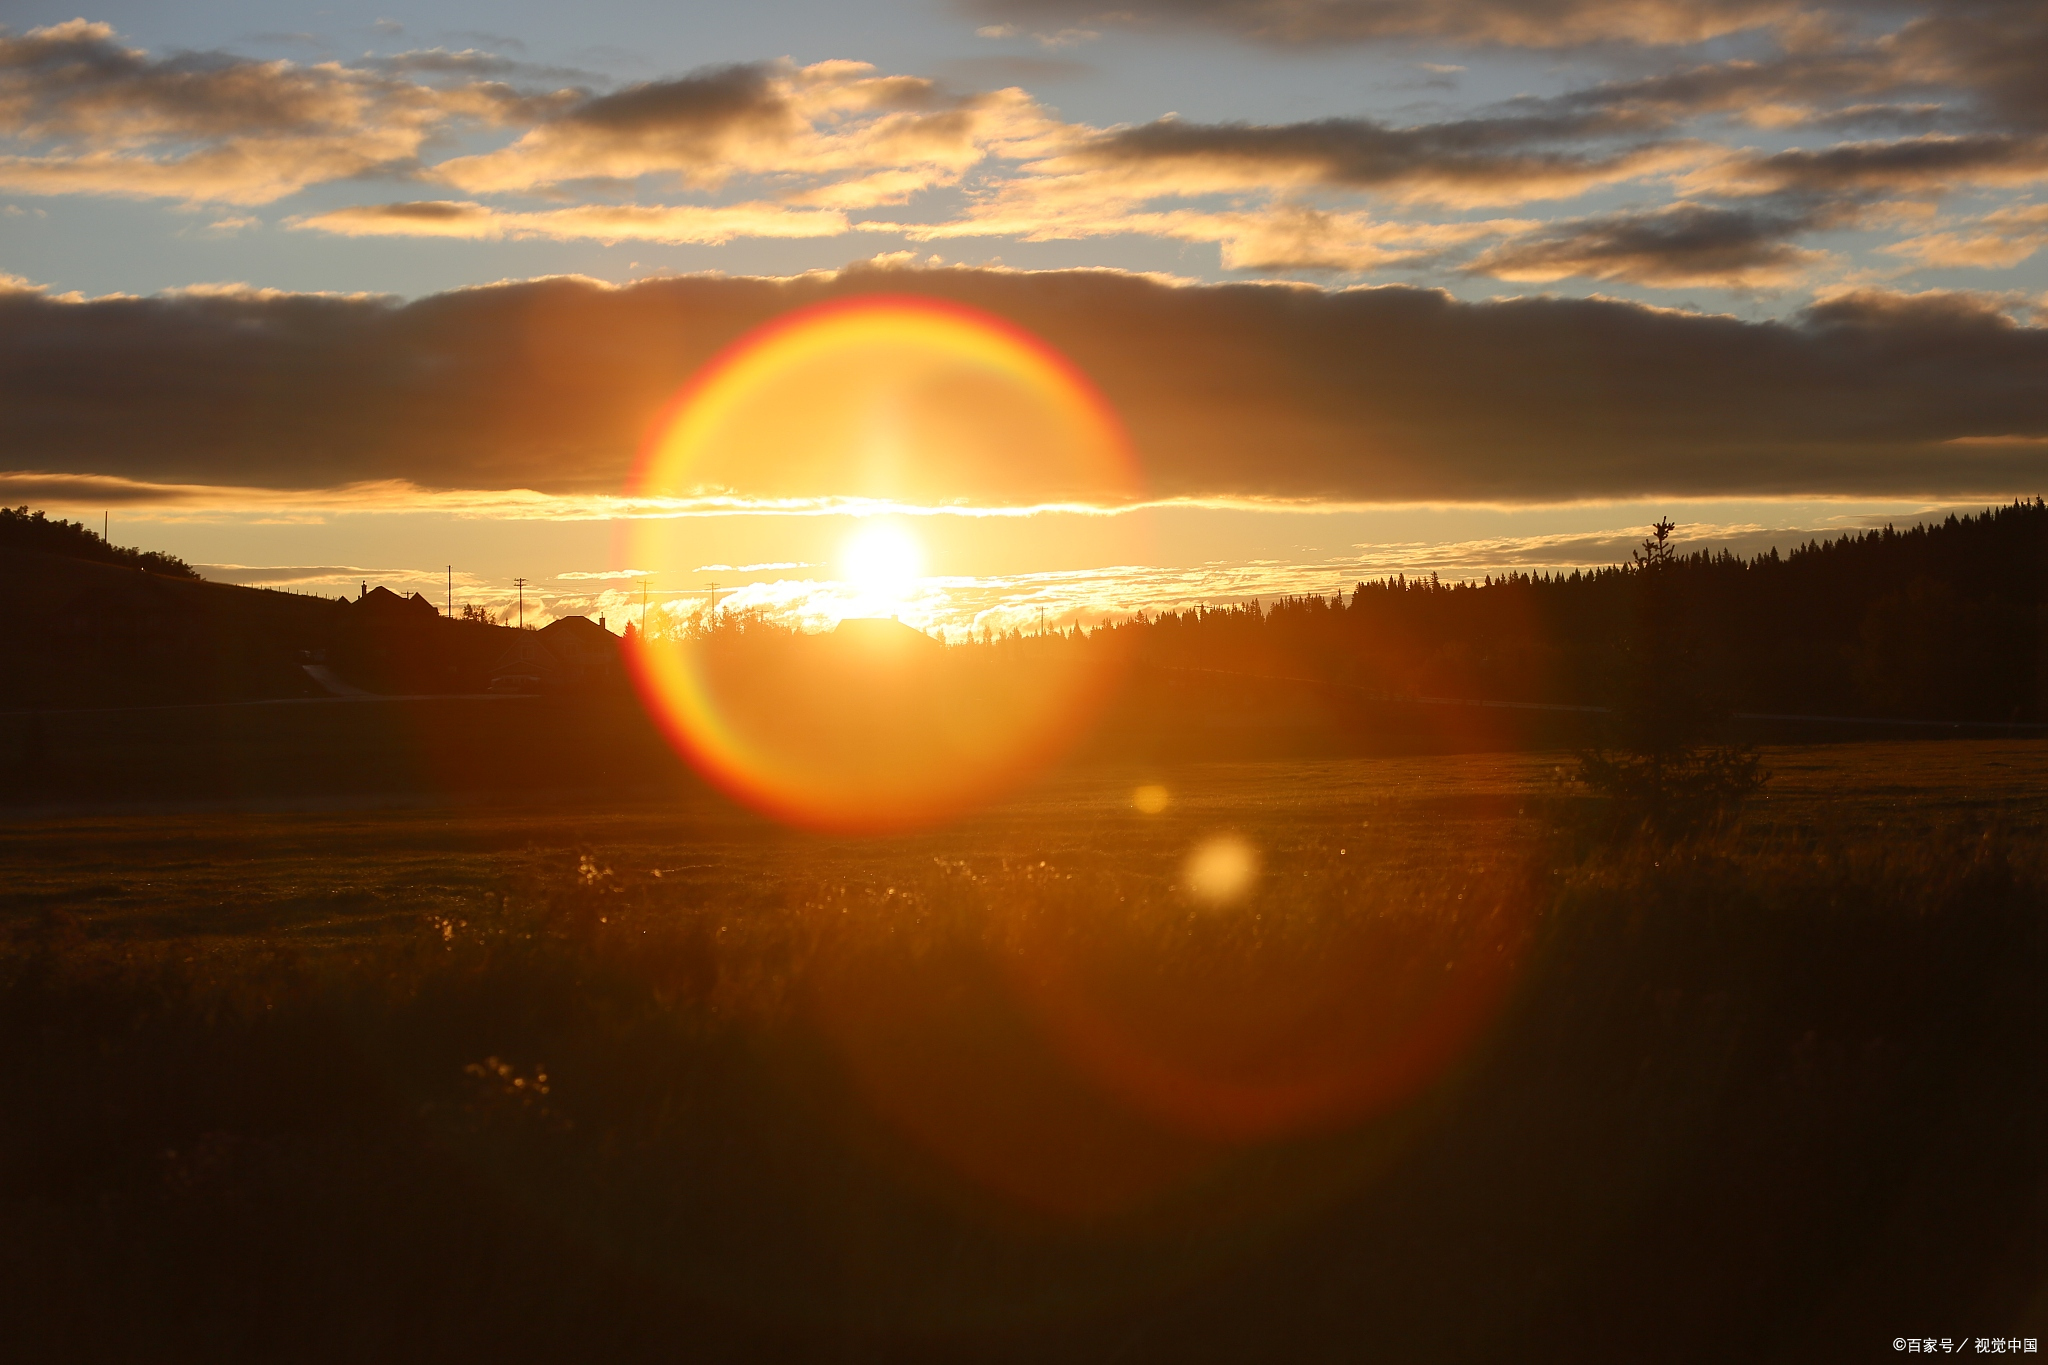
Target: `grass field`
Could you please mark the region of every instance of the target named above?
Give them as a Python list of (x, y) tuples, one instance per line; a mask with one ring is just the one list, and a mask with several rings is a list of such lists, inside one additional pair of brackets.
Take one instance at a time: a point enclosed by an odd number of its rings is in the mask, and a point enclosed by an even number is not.
[[(793, 833), (704, 797), (642, 804), (135, 816), (16, 824), (0, 832), (0, 1347), (64, 1358), (467, 1358), (1197, 1360), (1866, 1358), (1902, 1335), (2043, 1335), (2048, 1305), (2048, 743), (1952, 742), (1768, 751), (1773, 781), (1737, 826), (1686, 843), (1593, 841), (1556, 756), (1469, 756), (1067, 772), (949, 830), (858, 842)], [(1259, 870), (1241, 895), (1204, 898), (1189, 860), (1225, 835)], [(1168, 802), (1149, 815), (1132, 798), (1155, 784)]]

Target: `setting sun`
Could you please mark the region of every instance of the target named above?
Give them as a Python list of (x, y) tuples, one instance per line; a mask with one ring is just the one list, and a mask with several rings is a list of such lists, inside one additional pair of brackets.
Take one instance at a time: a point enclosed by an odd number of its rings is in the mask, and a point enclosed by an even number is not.
[(841, 568), (846, 582), (867, 597), (893, 601), (901, 598), (924, 569), (924, 554), (921, 546), (911, 534), (900, 526), (885, 522), (874, 522), (860, 527), (847, 541), (841, 558)]

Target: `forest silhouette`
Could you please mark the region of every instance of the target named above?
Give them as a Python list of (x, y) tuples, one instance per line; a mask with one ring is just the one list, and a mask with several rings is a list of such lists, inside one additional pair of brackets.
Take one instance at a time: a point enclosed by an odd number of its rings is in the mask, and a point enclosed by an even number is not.
[(1358, 584), (1349, 594), (1151, 614), (1115, 628), (1134, 636), (1141, 658), (1157, 666), (1295, 676), (1350, 685), (1383, 697), (1438, 697), (1609, 706), (1627, 702), (1648, 649), (1693, 698), (1735, 711), (1995, 721), (2048, 719), (2048, 508), (2038, 499), (1904, 530), (1888, 527), (1756, 556), (1665, 548), (1658, 560), (1561, 574), (1505, 574), (1468, 584), (1399, 576)]
[[(1124, 653), (1139, 668), (1321, 682), (1380, 699), (1436, 698), (1600, 707), (1624, 706), (1639, 682), (1641, 651), (1654, 650), (1662, 670), (1699, 704), (1734, 712), (2033, 723), (2048, 719), (2048, 512), (2039, 498), (1902, 530), (1889, 526), (1752, 557), (1661, 547), (1658, 560), (1556, 574), (1507, 573), (1468, 583), (1399, 575), (1359, 583), (1349, 592), (1140, 614), (1097, 627), (976, 637), (973, 646), (1012, 650), (1034, 637)], [(0, 554), (10, 554), (16, 610), (5, 631), (23, 659), (76, 654), (78, 634), (48, 608), (85, 615), (132, 587), (106, 579), (80, 583), (58, 560), (92, 561), (191, 582), (214, 636), (233, 635), (232, 649), (259, 656), (269, 644), (290, 657), (348, 634), (348, 624), (331, 599), (202, 583), (172, 556), (111, 546), (87, 528), (23, 510), (0, 509)], [(149, 651), (192, 653), (175, 620), (154, 639), (122, 641), (121, 671), (135, 702), (215, 699), (150, 695), (147, 689), (173, 687), (177, 670), (150, 669)], [(403, 688), (368, 672), (355, 680), (375, 691), (457, 691), (476, 686), (472, 670), (403, 669)], [(759, 640), (775, 623), (728, 613), (685, 627), (699, 636)], [(291, 667), (237, 686), (240, 697), (274, 695), (301, 684)], [(415, 630), (398, 652), (432, 649), (431, 633)], [(3, 699), (35, 707), (33, 695)]]

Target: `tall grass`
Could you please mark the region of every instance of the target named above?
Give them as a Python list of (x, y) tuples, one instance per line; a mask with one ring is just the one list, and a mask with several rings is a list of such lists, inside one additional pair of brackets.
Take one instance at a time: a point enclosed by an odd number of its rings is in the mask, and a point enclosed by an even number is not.
[[(1982, 830), (1890, 846), (1720, 833), (1693, 841), (1545, 847), (1399, 867), (1349, 835), (1275, 851), (1250, 898), (1218, 911), (1187, 894), (1176, 854), (1101, 841), (1044, 859), (906, 854), (857, 876), (690, 889), (588, 852), (422, 921), (415, 933), (319, 954), (96, 939), (55, 913), (14, 935), (0, 965), (0, 1346), (19, 1358), (1156, 1360), (1801, 1358), (1885, 1351), (1893, 1335), (2035, 1331), (2048, 1313), (2042, 1198), (2048, 1157), (2048, 874), (2038, 848)], [(1448, 1041), (1400, 1074), (1381, 1066), (1429, 1017)]]

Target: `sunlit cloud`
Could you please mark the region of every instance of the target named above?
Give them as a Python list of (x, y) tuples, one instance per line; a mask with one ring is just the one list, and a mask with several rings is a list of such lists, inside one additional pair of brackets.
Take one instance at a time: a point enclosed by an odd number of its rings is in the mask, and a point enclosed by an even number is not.
[(2002, 269), (2017, 265), (2048, 245), (2048, 204), (2029, 204), (1994, 210), (1953, 229), (1914, 236), (1880, 248), (1889, 253), (1910, 257), (1932, 267)]
[(1565, 3), (1530, 4), (1523, 0), (1238, 0), (1138, 0), (1105, 7), (1096, 0), (964, 0), (968, 12), (1003, 19), (981, 33), (1006, 36), (1024, 25), (1056, 23), (1063, 19), (1141, 26), (1186, 25), (1214, 29), (1281, 46), (1424, 38), (1542, 48), (1618, 42), (1646, 45), (1690, 44), (1741, 31), (1792, 22), (1801, 12), (1790, 0), (1569, 0)]
[(814, 567), (810, 563), (791, 561), (772, 562), (740, 565), (712, 564), (697, 566), (696, 573), (717, 572), (757, 573)]
[(723, 243), (737, 237), (808, 238), (836, 236), (849, 230), (844, 213), (814, 209), (794, 209), (762, 202), (720, 206), (586, 205), (554, 210), (514, 212), (465, 201), (421, 201), (345, 208), (291, 220), (289, 226), (349, 236), (399, 235), (453, 237), (475, 240), (530, 239)]
[(597, 179), (627, 182), (655, 174), (698, 188), (714, 188), (739, 175), (854, 176), (835, 195), (842, 207), (898, 202), (920, 187), (951, 183), (993, 152), (1016, 155), (1038, 145), (1056, 126), (1021, 90), (963, 96), (948, 95), (929, 79), (881, 75), (868, 63), (835, 60), (800, 67), (785, 61), (723, 67), (668, 81), (649, 82), (577, 102), (543, 121), (503, 150), (439, 162), (433, 175), (472, 193), (526, 190)]
[(89, 193), (248, 204), (269, 203), (306, 186), (413, 167), (428, 139), (452, 121), (493, 122), (511, 111), (504, 90), (480, 84), (442, 88), (332, 63), (261, 62), (219, 54), (184, 53), (162, 58), (122, 45), (110, 26), (80, 19), (19, 34), (0, 33), (0, 133), (42, 151), (0, 156), (0, 186), (41, 194)]
[[(1851, 226), (1878, 236), (1870, 269), (2011, 268), (2035, 251), (2025, 231), (1915, 232), (1906, 214), (1962, 192), (2009, 194), (2048, 180), (2048, 101), (2030, 55), (2048, 49), (2048, 22), (2024, 5), (1997, 4), (1862, 24), (1776, 0), (1316, 1), (1159, 0), (1114, 14), (1063, 0), (990, 0), (982, 36), (1058, 50), (1094, 40), (1110, 23), (1213, 25), (1270, 43), (1411, 38), (1558, 48), (1590, 41), (1688, 45), (1670, 68), (1406, 123), (1348, 115), (1265, 124), (1158, 117), (1110, 127), (1065, 120), (1024, 87), (1088, 74), (1066, 56), (972, 58), (926, 74), (891, 73), (854, 59), (746, 61), (604, 89), (598, 76), (478, 48), (425, 48), (345, 62), (258, 61), (224, 52), (148, 53), (85, 19), (0, 36), (0, 187), (41, 195), (119, 195), (227, 206), (270, 204), (312, 187), (401, 181), (412, 192), (294, 213), (284, 226), (345, 237), (723, 245), (745, 240), (832, 241), (878, 232), (918, 241), (982, 238), (1043, 242), (1131, 236), (1212, 247), (1223, 272), (1381, 277), (1393, 272), (1539, 283), (1576, 279), (1652, 288), (1815, 295), (1857, 264), (1794, 242), (1796, 233)], [(1739, 31), (1759, 34), (1753, 51), (1707, 59), (1691, 44)], [(1549, 203), (1570, 206), (1553, 221), (1468, 216)], [(228, 235), (262, 225), (234, 212), (194, 230)], [(1637, 205), (1619, 212), (1601, 195), (1626, 186)], [(1414, 63), (1444, 81), (1466, 62)], [(1810, 145), (1775, 145), (1791, 129)]]

